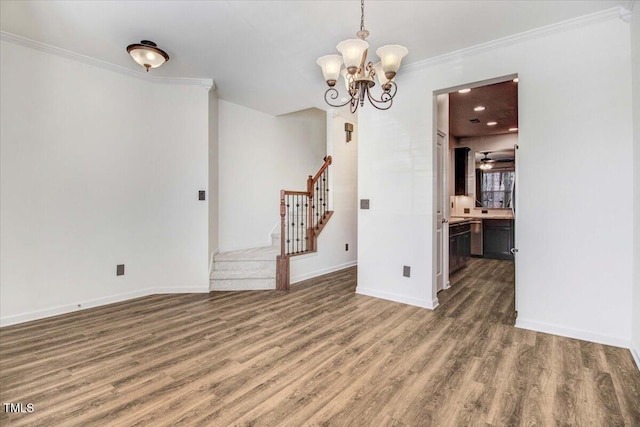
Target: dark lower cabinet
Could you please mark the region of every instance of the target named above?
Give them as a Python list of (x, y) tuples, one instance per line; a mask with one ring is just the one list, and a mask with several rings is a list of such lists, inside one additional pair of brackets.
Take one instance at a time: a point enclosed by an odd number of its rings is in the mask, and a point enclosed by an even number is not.
[(467, 263), (471, 255), (471, 233), (470, 224), (467, 223), (463, 224), (450, 225), (449, 229), (449, 272), (450, 274), (466, 266)]
[(510, 252), (514, 245), (514, 231), (513, 220), (505, 219), (483, 219), (483, 254), (484, 258), (514, 260), (514, 255)]

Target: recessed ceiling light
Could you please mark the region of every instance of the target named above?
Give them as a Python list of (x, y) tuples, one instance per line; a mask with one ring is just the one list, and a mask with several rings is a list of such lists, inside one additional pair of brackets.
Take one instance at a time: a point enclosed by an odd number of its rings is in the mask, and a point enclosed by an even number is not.
[(519, 80), (517, 77), (513, 79), (513, 82), (517, 83)]
[(480, 111), (484, 111), (485, 109), (485, 107), (483, 106), (478, 106), (474, 108), (474, 111), (478, 112)]
[(489, 122), (487, 122), (488, 127), (489, 126), (493, 126), (497, 125), (497, 122), (493, 121)]
[(507, 129), (512, 132), (517, 131), (518, 131), (518, 127), (514, 127)]
[(471, 89), (470, 88), (466, 88), (464, 89), (458, 90), (459, 93), (467, 93), (471, 91)]

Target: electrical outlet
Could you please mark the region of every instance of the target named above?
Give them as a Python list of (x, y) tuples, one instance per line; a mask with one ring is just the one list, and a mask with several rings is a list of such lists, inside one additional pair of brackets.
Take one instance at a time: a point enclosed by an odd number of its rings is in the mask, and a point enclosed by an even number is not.
[(370, 200), (368, 199), (361, 199), (360, 202), (360, 209), (369, 209), (370, 207)]
[(488, 210), (484, 210), (484, 209), (480, 212), (483, 214), (487, 214), (488, 212)]
[(403, 276), (406, 277), (410, 277), (410, 266), (403, 266)]
[(125, 274), (125, 265), (123, 264), (119, 264), (121, 265), (117, 265), (117, 269), (116, 274), (118, 276), (120, 276)]
[(198, 200), (202, 201), (206, 200), (206, 198), (205, 194), (206, 194), (204, 190), (200, 190), (198, 193)]
[(348, 251), (349, 249), (349, 245), (347, 242), (345, 245), (345, 251)]
[(465, 214), (469, 214), (470, 212), (470, 208), (464, 208), (464, 212)]

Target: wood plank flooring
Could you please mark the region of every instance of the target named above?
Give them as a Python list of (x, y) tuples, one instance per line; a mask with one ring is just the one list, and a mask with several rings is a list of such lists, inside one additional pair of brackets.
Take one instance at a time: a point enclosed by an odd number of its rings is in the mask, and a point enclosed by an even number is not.
[(640, 374), (627, 350), (513, 328), (513, 262), (474, 259), (470, 265), (452, 277), (453, 287), (439, 294), (441, 306), (432, 311), (355, 294), (356, 268), (345, 270), (292, 286), (292, 291), (217, 292), (209, 294), (157, 295), (0, 329), (0, 401), (15, 403), (33, 403), (34, 413), (0, 413), (0, 425), (14, 426), (165, 426), (199, 425), (216, 426), (523, 426), (640, 426)]

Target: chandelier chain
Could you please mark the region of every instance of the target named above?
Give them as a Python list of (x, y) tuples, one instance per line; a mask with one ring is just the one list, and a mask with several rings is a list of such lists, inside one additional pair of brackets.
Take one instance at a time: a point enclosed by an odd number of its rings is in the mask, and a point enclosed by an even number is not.
[(364, 23), (364, 0), (361, 0), (361, 23), (360, 30), (363, 31), (365, 30)]

